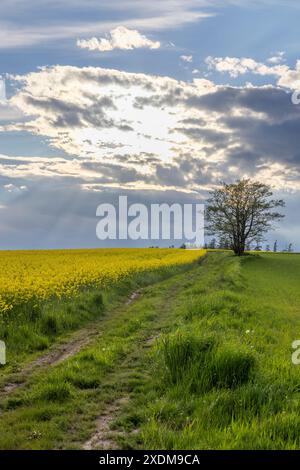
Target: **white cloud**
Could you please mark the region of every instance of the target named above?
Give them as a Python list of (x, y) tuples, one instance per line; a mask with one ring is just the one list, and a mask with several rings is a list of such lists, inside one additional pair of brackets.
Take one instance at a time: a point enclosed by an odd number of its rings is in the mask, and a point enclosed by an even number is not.
[(284, 60), (285, 52), (283, 51), (278, 51), (277, 53), (269, 58), (268, 58), (267, 62), (272, 64), (274, 65), (282, 63)]
[(250, 73), (262, 76), (273, 76), (276, 78), (278, 86), (287, 88), (291, 90), (300, 90), (300, 60), (297, 61), (294, 69), (290, 68), (288, 65), (276, 63), (275, 58), (276, 57), (278, 58), (282, 56), (276, 56), (270, 59), (274, 59), (272, 65), (267, 65), (261, 62), (258, 62), (251, 58), (223, 57), (213, 57), (209, 56), (204, 60), (210, 70), (215, 70), (222, 73), (228, 73), (231, 77), (235, 78), (246, 73)]
[(295, 69), (293, 69), (287, 68), (281, 75), (277, 83), (280, 86), (288, 88), (292, 90), (300, 90), (300, 60), (297, 60), (296, 64)]
[[(263, 0), (259, 2), (253, 0), (162, 0), (143, 1), (139, 0), (87, 0), (83, 2), (79, 0), (66, 0), (62, 1), (42, 0), (38, 2), (39, 7), (38, 22), (36, 14), (37, 0), (0, 0), (0, 49), (15, 48), (73, 39), (86, 36), (97, 36), (115, 28), (122, 22), (129, 28), (138, 29), (145, 31), (156, 31), (180, 27), (214, 16), (227, 5), (232, 6), (246, 7), (263, 3), (271, 6), (276, 3), (291, 7), (298, 5), (296, 0)], [(83, 3), (85, 15), (82, 15)], [(108, 19), (108, 11), (112, 19)]]
[(193, 59), (193, 56), (191, 55), (181, 55), (180, 57), (182, 61), (190, 63), (192, 63)]
[(223, 57), (214, 57), (208, 56), (205, 61), (209, 69), (213, 69), (219, 72), (225, 73), (229, 73), (230, 76), (235, 78), (236, 77), (247, 73), (251, 73), (264, 76), (267, 75), (274, 75), (280, 77), (288, 71), (288, 66), (284, 65), (275, 65), (269, 66), (263, 63), (258, 62), (251, 58)]
[(153, 41), (149, 39), (144, 35), (142, 35), (138, 30), (129, 29), (124, 26), (118, 26), (118, 27), (110, 31), (106, 38), (99, 38), (93, 37), (89, 39), (81, 39), (77, 41), (78, 47), (88, 49), (94, 51), (98, 51), (105, 52), (115, 50), (113, 49), (130, 50), (140, 48), (158, 49), (160, 46), (160, 41)]
[[(0, 5), (0, 49), (24, 47), (45, 43), (61, 41), (85, 37), (98, 36), (116, 28), (122, 23), (126, 24), (127, 28), (153, 32), (173, 28), (197, 22), (215, 15), (211, 12), (203, 11), (207, 6), (207, 0), (155, 0), (151, 2), (143, 2), (139, 0), (125, 0), (121, 2), (117, 0), (89, 0), (84, 3), (86, 15), (82, 18), (82, 1), (74, 0), (66, 0), (62, 2), (55, 2), (48, 0), (39, 0), (39, 21), (34, 23), (29, 20), (36, 14), (36, 1), (30, 0), (1, 0)], [(12, 11), (17, 12), (14, 17)], [(113, 13), (108, 16), (107, 12)]]
[(6, 184), (3, 186), (5, 190), (6, 191), (10, 193), (19, 193), (27, 190), (27, 186), (25, 185), (18, 186), (14, 184), (10, 183), (8, 184)]
[(186, 108), (184, 102), (187, 98), (207, 93), (213, 89), (213, 84), (206, 80), (196, 80), (190, 84), (166, 77), (158, 77), (142, 74), (127, 73), (115, 70), (90, 67), (81, 68), (64, 66), (57, 66), (14, 78), (24, 84), (22, 89), (9, 101), (28, 116), (28, 120), (14, 125), (4, 126), (2, 130), (26, 130), (34, 134), (48, 137), (51, 145), (70, 154), (111, 162), (115, 155), (141, 155), (138, 165), (149, 171), (149, 160), (142, 157), (145, 153), (151, 154), (160, 160), (169, 161), (177, 154), (177, 149), (186, 142), (186, 137), (175, 129), (179, 126), (177, 122), (185, 116), (199, 115), (199, 111)]
[(156, 185), (200, 189), (217, 181), (231, 168), (237, 168), (240, 175), (274, 178), (277, 186), (291, 187), (296, 185), (298, 158), (298, 142), (294, 135), (300, 119), (300, 109), (292, 105), (289, 96), (277, 87), (270, 86), (223, 87), (205, 79), (195, 79), (191, 82), (179, 81), (169, 77), (157, 76), (93, 67), (54, 66), (43, 68), (39, 71), (15, 77), (19, 90), (9, 101), (10, 105), (16, 107), (27, 116), (27, 120), (20, 120), (14, 124), (2, 125), (0, 131), (26, 131), (47, 139), (49, 145), (66, 153), (67, 157), (0, 157), (0, 175), (7, 177), (54, 177), (72, 178), (90, 187), (119, 185), (123, 187), (151, 187)]

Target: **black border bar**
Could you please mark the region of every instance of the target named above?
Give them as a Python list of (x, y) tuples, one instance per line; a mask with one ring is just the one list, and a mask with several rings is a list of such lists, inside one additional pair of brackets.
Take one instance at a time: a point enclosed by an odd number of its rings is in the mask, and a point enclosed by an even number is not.
[(26, 451), (4, 451), (0, 451), (0, 468), (10, 468), (11, 464), (21, 468), (30, 464), (30, 469), (41, 468), (43, 465), (52, 468), (73, 465), (89, 469), (92, 468), (111, 468), (126, 469), (149, 468), (160, 467), (164, 465), (170, 468), (178, 468), (189, 467), (207, 469), (212, 468), (218, 464), (221, 469), (228, 467), (232, 468), (243, 465), (252, 467), (258, 464), (273, 465), (281, 465), (285, 467), (289, 464), (294, 465), (299, 464), (300, 455), (300, 451), (191, 451), (156, 451), (128, 450), (106, 451), (57, 450), (53, 451), (34, 451), (30, 450)]

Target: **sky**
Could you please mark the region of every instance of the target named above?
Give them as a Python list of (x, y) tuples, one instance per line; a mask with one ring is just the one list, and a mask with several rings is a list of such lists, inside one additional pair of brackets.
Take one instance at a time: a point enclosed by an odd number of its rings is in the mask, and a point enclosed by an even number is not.
[(299, 40), (300, 4), (295, 0), (163, 0), (100, 0), (1, 0), (0, 8), (0, 249), (30, 249), (144, 245), (148, 242), (103, 242), (96, 238), (96, 207), (103, 202), (116, 204), (120, 195), (127, 195), (130, 202), (146, 203), (205, 202), (207, 195), (223, 181), (230, 182), (246, 177), (270, 184), (276, 197), (286, 200), (285, 217), (267, 237), (271, 246), (277, 238), (281, 249), (293, 242), (294, 249), (300, 250), (300, 173), (299, 137), (300, 133), (300, 52)]

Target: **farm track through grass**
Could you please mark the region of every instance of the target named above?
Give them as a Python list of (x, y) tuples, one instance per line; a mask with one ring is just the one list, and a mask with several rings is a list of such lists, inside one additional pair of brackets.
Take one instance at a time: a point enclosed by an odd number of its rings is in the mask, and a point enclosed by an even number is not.
[(83, 249), (74, 250), (0, 251), (0, 262), (2, 269), (0, 273), (0, 337), (6, 344), (8, 365), (0, 369), (0, 382), (3, 375), (13, 372), (38, 356), (71, 332), (82, 328), (90, 322), (96, 320), (107, 311), (108, 305), (112, 311), (118, 300), (138, 288), (156, 282), (183, 270), (205, 254), (207, 250), (153, 249)]
[(26, 377), (25, 387), (10, 392), (2, 402), (0, 448), (4, 449), (17, 448), (64, 448), (81, 447), (93, 434), (95, 422), (110, 404), (128, 394), (143, 374), (140, 365), (144, 350), (146, 354), (152, 342), (163, 327), (166, 316), (172, 312), (168, 307), (173, 300), (175, 291), (184, 287), (184, 283), (196, 268), (192, 265), (183, 273), (177, 274), (151, 286), (145, 287), (139, 297), (132, 297), (98, 322), (99, 330), (95, 333), (91, 343), (75, 355), (50, 369), (42, 367), (38, 370), (30, 369), (31, 373)]
[(47, 369), (42, 368), (31, 375), (23, 389), (12, 391), (1, 404), (0, 427), (0, 449), (94, 449), (98, 448), (111, 449), (300, 449), (300, 380), (299, 369), (291, 363), (291, 344), (300, 333), (299, 292), (300, 255), (272, 255), (248, 256), (241, 260), (228, 253), (210, 253), (199, 265), (145, 288), (129, 303), (125, 302), (101, 319), (101, 331), (97, 332), (91, 342), (73, 356)]
[[(54, 299), (32, 307), (31, 303), (24, 306), (24, 311), (19, 315), (11, 315), (4, 319), (0, 316), (0, 338), (6, 341), (7, 359), (6, 367), (0, 367), (0, 390), (8, 392), (15, 389), (18, 382), (24, 382), (23, 378), (40, 366), (50, 365), (71, 355), (88, 343), (89, 339), (94, 333), (103, 317), (111, 314), (125, 301), (129, 304), (138, 296), (139, 290), (146, 286), (163, 280), (177, 273), (190, 269), (193, 263), (192, 262), (166, 265), (163, 264), (161, 268), (151, 269), (136, 273), (104, 288), (91, 287), (70, 298)], [(185, 259), (197, 259), (205, 254), (204, 250), (200, 250), (197, 256), (189, 257)], [(153, 259), (157, 261), (158, 253), (154, 253)], [(161, 258), (168, 257), (163, 252)], [(125, 249), (125, 260), (128, 255)], [(139, 258), (143, 259), (143, 252)], [(121, 257), (118, 262), (123, 262)], [(152, 259), (148, 253), (148, 258)]]

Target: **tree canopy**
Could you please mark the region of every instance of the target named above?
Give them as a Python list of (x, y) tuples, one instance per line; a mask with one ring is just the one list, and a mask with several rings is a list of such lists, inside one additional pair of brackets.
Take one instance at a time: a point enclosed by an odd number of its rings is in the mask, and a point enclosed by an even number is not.
[(231, 184), (223, 183), (221, 187), (211, 192), (210, 197), (207, 202), (206, 213), (206, 227), (209, 235), (213, 235), (225, 238), (229, 240), (230, 246), (236, 255), (240, 256), (244, 254), (246, 244), (263, 239), (263, 235), (271, 229), (274, 221), (281, 219), (284, 215), (276, 210), (280, 207), (284, 207), (285, 203), (282, 199), (273, 199), (273, 193), (268, 185), (248, 179), (243, 179)]

